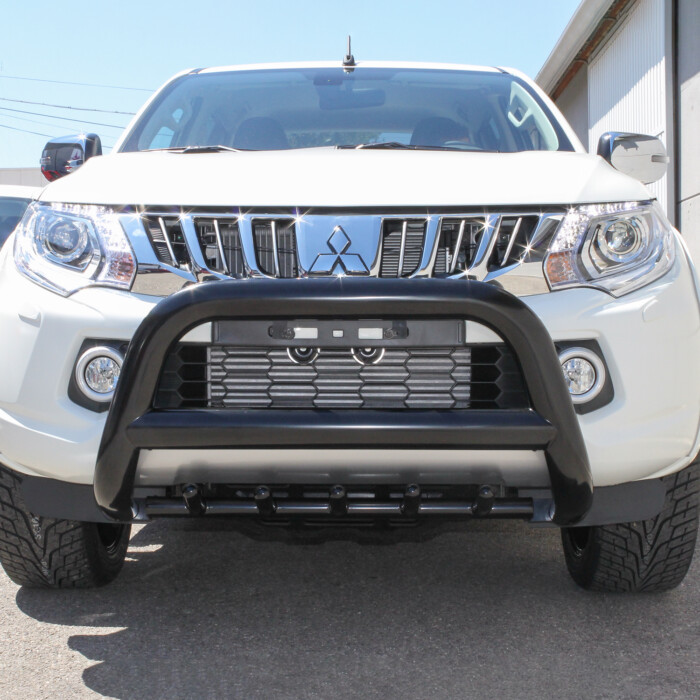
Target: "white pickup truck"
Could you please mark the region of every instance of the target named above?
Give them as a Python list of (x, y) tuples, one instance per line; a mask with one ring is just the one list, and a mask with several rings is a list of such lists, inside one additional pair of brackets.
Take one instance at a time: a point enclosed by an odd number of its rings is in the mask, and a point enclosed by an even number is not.
[(700, 313), (697, 278), (684, 244), (644, 185), (664, 175), (667, 157), (657, 138), (613, 132), (602, 137), (598, 156), (588, 155), (556, 107), (536, 85), (515, 70), (446, 65), (357, 62), (349, 56), (342, 62), (241, 66), (187, 71), (174, 77), (147, 102), (107, 157), (93, 134), (48, 143), (41, 162), (50, 182), (0, 253), (0, 560), (11, 579), (25, 586), (84, 587), (108, 583), (121, 569), (132, 523), (162, 517), (223, 517), (273, 533), (277, 527), (414, 527), (480, 518), (516, 518), (561, 529), (567, 567), (578, 585), (601, 591), (660, 591), (679, 585), (690, 565), (698, 526), (698, 433), (700, 420)]

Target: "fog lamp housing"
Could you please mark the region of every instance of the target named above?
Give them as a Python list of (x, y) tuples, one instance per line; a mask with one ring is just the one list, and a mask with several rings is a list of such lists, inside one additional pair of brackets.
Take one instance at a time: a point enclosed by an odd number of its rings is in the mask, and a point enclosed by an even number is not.
[(572, 347), (560, 352), (559, 357), (562, 368), (563, 375), (573, 403), (578, 404), (586, 403), (596, 398), (604, 387), (606, 376), (605, 366), (601, 358), (594, 352), (586, 348), (578, 347)]
[(105, 346), (96, 346), (88, 349), (81, 355), (76, 364), (75, 371), (75, 379), (78, 387), (85, 397), (99, 403), (106, 403), (112, 400), (117, 384), (123, 361), (123, 356), (113, 348)]

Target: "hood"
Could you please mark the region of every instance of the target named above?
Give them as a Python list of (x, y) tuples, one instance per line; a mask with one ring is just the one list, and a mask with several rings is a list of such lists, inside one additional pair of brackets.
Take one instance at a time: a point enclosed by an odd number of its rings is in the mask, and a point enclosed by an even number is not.
[(343, 207), (488, 206), (568, 204), (650, 199), (651, 195), (642, 184), (613, 169), (601, 157), (571, 152), (482, 153), (451, 151), (431, 151), (339, 150), (332, 147), (278, 151), (203, 153), (186, 154), (162, 151), (114, 154), (91, 159), (76, 172), (48, 186), (40, 197), (44, 201), (114, 205), (151, 205), (273, 207)]

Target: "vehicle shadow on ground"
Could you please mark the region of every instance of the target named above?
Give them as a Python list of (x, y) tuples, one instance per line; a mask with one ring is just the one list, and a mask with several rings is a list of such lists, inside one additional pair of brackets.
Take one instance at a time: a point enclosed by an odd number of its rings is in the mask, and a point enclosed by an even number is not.
[[(515, 522), (470, 523), (461, 531), (422, 542), (387, 546), (342, 540), (315, 544), (262, 543), (238, 534), (225, 522), (159, 522), (149, 524), (132, 536), (129, 558), (118, 580), (99, 590), (52, 592), (19, 589), (16, 602), (23, 613), (44, 623), (99, 628), (94, 633), (71, 636), (69, 646), (94, 663), (83, 672), (84, 685), (98, 693), (115, 698), (220, 698), (447, 698), (497, 694), (503, 697), (639, 697), (640, 687), (650, 696), (654, 687), (675, 689), (679, 697), (692, 697), (698, 676), (694, 669), (699, 640), (697, 587), (687, 585), (673, 593), (649, 597), (590, 594), (576, 588), (566, 574), (557, 530), (536, 530)], [(659, 658), (657, 649), (673, 629), (672, 666)], [(688, 596), (687, 605), (678, 605), (679, 596)]]

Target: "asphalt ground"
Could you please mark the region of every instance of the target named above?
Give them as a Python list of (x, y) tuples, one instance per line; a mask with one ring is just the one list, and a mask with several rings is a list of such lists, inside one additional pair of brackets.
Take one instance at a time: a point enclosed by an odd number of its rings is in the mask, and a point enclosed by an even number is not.
[(700, 552), (683, 586), (668, 594), (632, 596), (588, 593), (577, 588), (567, 575), (556, 530), (533, 529), (519, 522), (477, 522), (427, 541), (383, 544), (345, 539), (310, 544), (258, 541), (235, 532), (227, 522), (158, 521), (135, 529), (124, 570), (114, 584), (98, 590), (50, 592), (19, 589), (0, 572), (0, 698), (324, 698), (434, 699), (439, 698), (700, 698)]

